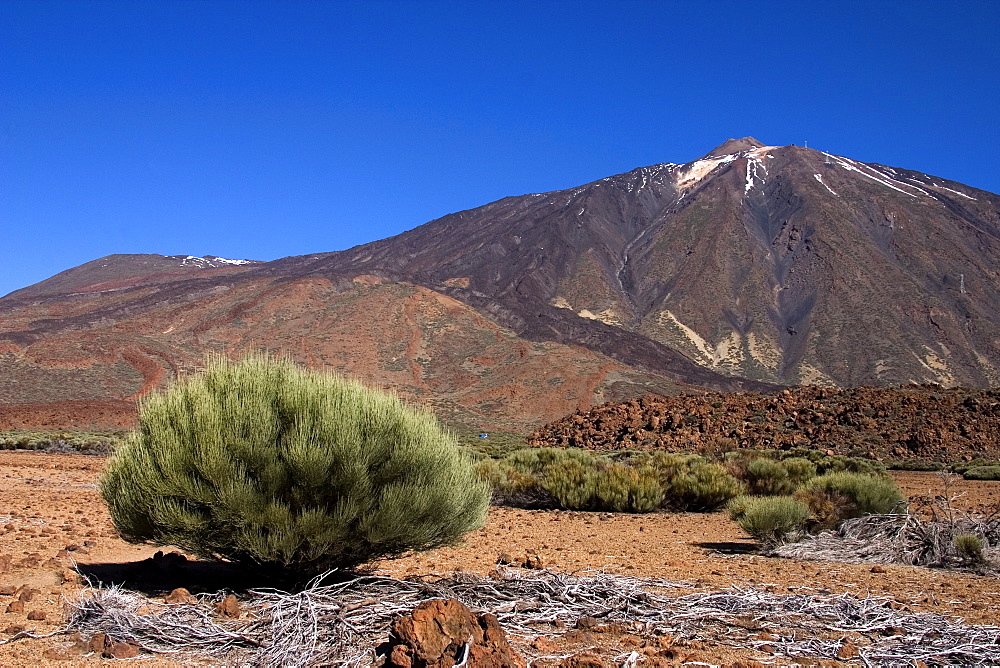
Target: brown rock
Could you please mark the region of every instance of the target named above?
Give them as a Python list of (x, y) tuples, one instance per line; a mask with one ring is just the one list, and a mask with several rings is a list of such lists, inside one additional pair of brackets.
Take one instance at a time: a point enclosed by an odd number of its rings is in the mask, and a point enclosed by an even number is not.
[(104, 649), (103, 656), (107, 658), (122, 659), (134, 658), (140, 654), (139, 648), (136, 644), (121, 642), (111, 642), (109, 646)]
[(47, 615), (44, 611), (35, 609), (28, 613), (27, 619), (31, 621), (44, 621)]
[(33, 588), (29, 588), (21, 591), (18, 596), (18, 600), (22, 602), (29, 602), (33, 600), (36, 595), (40, 593), (40, 590)]
[(96, 653), (103, 653), (106, 647), (109, 643), (108, 637), (103, 633), (96, 633), (91, 639), (89, 643), (90, 650)]
[(887, 572), (887, 571), (884, 566), (878, 565), (874, 565), (870, 570), (871, 573), (878, 573), (883, 574)]
[(221, 615), (233, 618), (237, 618), (240, 616), (241, 608), (240, 604), (235, 595), (231, 594), (221, 601), (215, 604), (216, 611)]
[(9, 626), (4, 629), (3, 633), (13, 636), (26, 630), (25, 626), (17, 624), (14, 624)]
[(394, 624), (388, 647), (383, 647), (388, 658), (386, 666), (390, 668), (446, 668), (466, 660), (468, 665), (484, 668), (524, 668), (525, 662), (510, 646), (505, 633), (494, 615), (487, 613), (476, 616), (462, 603), (454, 599), (437, 599), (420, 603), (412, 613), (397, 620)]
[(70, 655), (64, 651), (54, 648), (47, 648), (42, 653), (42, 657), (48, 660), (55, 661), (67, 661), (73, 659)]
[(859, 658), (859, 653), (858, 648), (853, 644), (849, 642), (845, 642), (837, 652), (837, 658), (843, 660), (849, 660)]
[(609, 664), (604, 661), (600, 656), (589, 652), (584, 652), (564, 659), (560, 664), (560, 668), (610, 668)]
[(584, 616), (577, 619), (575, 626), (575, 628), (585, 630), (592, 630), (599, 626), (600, 622), (596, 619), (592, 617), (588, 617)]
[(71, 569), (63, 569), (61, 573), (62, 582), (66, 583), (77, 584), (81, 582), (81, 578), (77, 572)]
[(6, 612), (11, 613), (23, 613), (25, 605), (22, 601), (17, 600), (11, 602), (7, 607)]
[(0, 595), (8, 596), (12, 596), (16, 593), (17, 589), (14, 585), (4, 585), (0, 587)]
[(198, 600), (185, 588), (175, 588), (164, 599), (167, 604), (185, 603), (194, 603)]

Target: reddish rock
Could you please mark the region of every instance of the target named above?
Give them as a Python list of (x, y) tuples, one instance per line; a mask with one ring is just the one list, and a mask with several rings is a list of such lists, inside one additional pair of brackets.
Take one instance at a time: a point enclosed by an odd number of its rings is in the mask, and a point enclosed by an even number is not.
[(27, 619), (33, 621), (45, 621), (47, 614), (43, 611), (37, 609), (28, 613)]
[(395, 621), (388, 645), (382, 648), (387, 656), (386, 668), (449, 668), (467, 658), (467, 665), (479, 668), (524, 668), (525, 662), (511, 647), (502, 628), (494, 615), (487, 613), (476, 616), (462, 603), (454, 599), (436, 599), (419, 604), (410, 614)]
[(7, 606), (6, 611), (8, 613), (23, 613), (25, 605), (22, 601), (17, 600), (12, 602)]
[(42, 657), (47, 660), (54, 661), (68, 661), (73, 658), (66, 652), (55, 648), (47, 648), (42, 653)]
[(843, 660), (850, 660), (858, 658), (859, 654), (858, 648), (853, 644), (849, 642), (845, 642), (840, 648), (837, 653), (837, 658)]
[(198, 600), (185, 588), (176, 588), (169, 593), (164, 599), (166, 603), (170, 604), (183, 603), (194, 603)]
[(103, 651), (103, 656), (107, 658), (122, 659), (126, 659), (133, 658), (139, 655), (140, 651), (138, 646), (132, 643), (118, 642), (113, 642)]
[(233, 618), (239, 618), (241, 611), (241, 607), (239, 602), (235, 595), (230, 594), (221, 601), (215, 604), (216, 611), (221, 615)]
[(14, 585), (4, 585), (0, 587), (0, 595), (8, 596), (12, 596), (16, 593), (17, 589)]
[(560, 664), (560, 668), (610, 668), (609, 664), (603, 660), (600, 656), (589, 652), (584, 652), (564, 659)]
[(25, 626), (17, 624), (13, 624), (5, 628), (3, 632), (5, 634), (12, 636), (22, 632), (26, 630)]

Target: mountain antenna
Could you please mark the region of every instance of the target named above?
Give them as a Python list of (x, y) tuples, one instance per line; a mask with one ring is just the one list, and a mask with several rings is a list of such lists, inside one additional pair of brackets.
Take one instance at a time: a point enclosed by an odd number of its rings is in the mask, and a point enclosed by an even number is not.
[(804, 147), (808, 149), (808, 141), (806, 140), (804, 144)]

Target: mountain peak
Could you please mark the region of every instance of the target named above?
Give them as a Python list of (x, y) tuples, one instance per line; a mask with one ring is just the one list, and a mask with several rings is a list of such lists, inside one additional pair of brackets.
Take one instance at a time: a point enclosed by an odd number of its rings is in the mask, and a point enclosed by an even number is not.
[(703, 158), (711, 156), (722, 156), (765, 146), (765, 144), (752, 137), (744, 137), (742, 138), (731, 138), (708, 153)]

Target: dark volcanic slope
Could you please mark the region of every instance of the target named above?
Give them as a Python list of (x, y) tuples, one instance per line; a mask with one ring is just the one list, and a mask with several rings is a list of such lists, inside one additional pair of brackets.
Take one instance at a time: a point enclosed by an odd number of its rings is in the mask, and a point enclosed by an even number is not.
[(186, 257), (109, 256), (0, 299), (0, 403), (55, 401), (68, 392), (81, 402), (138, 397), (180, 370), (194, 366), (206, 349), (236, 353), (255, 346), (285, 351), (310, 364), (346, 371), (500, 426), (506, 420), (532, 425), (606, 399), (696, 389), (765, 391), (778, 384), (875, 385), (923, 382), (986, 387), (996, 384), (1000, 357), (1000, 197), (925, 174), (856, 161), (794, 146), (773, 147), (747, 138), (728, 141), (696, 162), (645, 167), (568, 190), (514, 197), (441, 218), (392, 238), (343, 251), (234, 267), (207, 257), (208, 265), (192, 266)]

